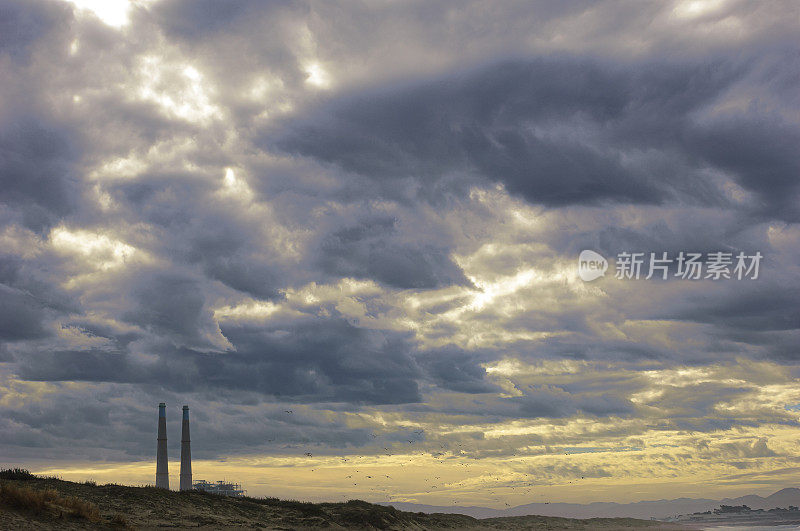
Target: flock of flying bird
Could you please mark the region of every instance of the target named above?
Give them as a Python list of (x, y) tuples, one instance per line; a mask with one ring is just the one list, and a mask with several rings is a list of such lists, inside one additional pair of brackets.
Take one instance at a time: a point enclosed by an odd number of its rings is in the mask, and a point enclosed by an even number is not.
[[(456, 482), (442, 482), (442, 476), (432, 474), (428, 477), (423, 478), (427, 484), (424, 493), (429, 494), (436, 492), (443, 493), (449, 491), (457, 491), (468, 485), (484, 488), (492, 497), (491, 499), (498, 502), (503, 501), (497, 491), (503, 489), (509, 489), (514, 493), (530, 494), (535, 486), (528, 473), (524, 473), (527, 481), (514, 484), (500, 483), (508, 478), (498, 474), (492, 474), (482, 476), (477, 483), (471, 482), (467, 479)], [(393, 478), (389, 475), (372, 473), (368, 474), (356, 468), (357, 463), (353, 463), (353, 469), (342, 478), (356, 486), (368, 487), (369, 492), (375, 495), (384, 495), (389, 502), (394, 496), (389, 489), (397, 484), (384, 482)], [(403, 452), (410, 456), (405, 463), (398, 463), (403, 468), (407, 463), (415, 460), (414, 455), (429, 456), (437, 460), (441, 464), (446, 464), (450, 461), (442, 458), (448, 451), (444, 444), (440, 444), (441, 451), (432, 452), (420, 451), (418, 455), (415, 451)], [(414, 437), (404, 440), (411, 445), (422, 441), (425, 429), (412, 431)], [(382, 446), (386, 456), (394, 456), (389, 446)], [(459, 467), (470, 468), (470, 463), (458, 462)], [(352, 460), (342, 456), (341, 461), (346, 464)], [(358, 455), (354, 458), (361, 460), (371, 456)], [(313, 452), (305, 452), (304, 457), (313, 457)], [(293, 415), (293, 410), (285, 410), (286, 414)], [(379, 435), (372, 433), (372, 438), (377, 439)], [(453, 504), (457, 504), (459, 500), (453, 498)], [(504, 502), (506, 507), (511, 507), (510, 503)], [(409, 493), (409, 496), (423, 493)], [(462, 448), (463, 442), (456, 445)], [(312, 473), (318, 469), (311, 469)], [(586, 479), (583, 475), (579, 479)], [(458, 450), (462, 455), (464, 451)], [(540, 494), (543, 498), (546, 494)]]

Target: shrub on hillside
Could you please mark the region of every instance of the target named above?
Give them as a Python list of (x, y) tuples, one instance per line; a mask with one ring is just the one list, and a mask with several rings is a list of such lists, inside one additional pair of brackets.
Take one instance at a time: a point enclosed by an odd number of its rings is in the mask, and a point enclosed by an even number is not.
[(97, 522), (100, 516), (99, 510), (95, 504), (73, 496), (61, 497), (55, 489), (36, 489), (4, 483), (0, 487), (0, 505), (19, 510), (33, 512), (39, 514), (45, 512), (50, 504), (57, 510), (66, 510), (70, 516)]
[(92, 503), (73, 496), (70, 496), (54, 502), (55, 503), (69, 509), (70, 516), (84, 519), (92, 521), (97, 521), (100, 517), (99, 509), (96, 505)]
[(33, 489), (26, 487), (18, 487), (14, 485), (6, 484), (0, 485), (0, 503), (11, 508), (28, 511), (39, 512), (45, 510), (47, 501), (58, 495), (53, 490), (49, 489), (43, 490)]
[(21, 480), (36, 479), (36, 476), (29, 471), (25, 469), (17, 468), (11, 468), (9, 469), (4, 469), (0, 470), (0, 479), (9, 480)]

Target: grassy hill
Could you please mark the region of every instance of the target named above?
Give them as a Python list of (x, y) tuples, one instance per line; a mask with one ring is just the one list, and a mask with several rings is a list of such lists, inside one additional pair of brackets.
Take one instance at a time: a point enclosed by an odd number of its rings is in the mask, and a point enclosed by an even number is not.
[(150, 529), (162, 527), (213, 529), (363, 529), (469, 529), (474, 530), (517, 529), (678, 529), (682, 528), (649, 521), (618, 518), (600, 518), (584, 520), (533, 516), (485, 519), (479, 520), (465, 515), (412, 513), (356, 500), (340, 503), (309, 503), (268, 498), (228, 498), (197, 491), (177, 492), (149, 487), (130, 487), (111, 484), (78, 483), (34, 476), (22, 469), (0, 471), (0, 529)]

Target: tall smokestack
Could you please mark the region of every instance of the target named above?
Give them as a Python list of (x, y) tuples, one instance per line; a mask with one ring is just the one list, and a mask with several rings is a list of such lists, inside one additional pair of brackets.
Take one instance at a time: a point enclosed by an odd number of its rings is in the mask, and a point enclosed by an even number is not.
[(162, 401), (159, 406), (158, 432), (157, 443), (157, 458), (156, 481), (156, 487), (160, 488), (169, 489), (168, 457), (167, 452), (166, 417), (166, 405)]
[(180, 490), (192, 490), (192, 484), (191, 454), (190, 445), (189, 412), (188, 405), (183, 405), (182, 433), (181, 446), (181, 458), (180, 481)]

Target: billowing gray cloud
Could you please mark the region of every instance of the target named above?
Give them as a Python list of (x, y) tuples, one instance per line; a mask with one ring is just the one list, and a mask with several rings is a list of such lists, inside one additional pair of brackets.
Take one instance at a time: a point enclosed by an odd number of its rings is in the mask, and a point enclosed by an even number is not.
[[(615, 3), (518, 3), (499, 8), (443, 1), (379, 5), (165, 0), (132, 6), (119, 26), (63, 1), (0, 1), (0, 305), (0, 393), (11, 398), (0, 404), (0, 451), (24, 459), (64, 460), (58, 448), (76, 448), (74, 458), (113, 461), (150, 458), (153, 405), (191, 403), (201, 439), (196, 456), (338, 454), (358, 446), (365, 455), (421, 450), (446, 460), (562, 456), (566, 445), (629, 449), (661, 444), (678, 432), (723, 434), (702, 458), (751, 466), (792, 453), (762, 434), (797, 424), (798, 298), (798, 69), (794, 7), (720, 2), (690, 9), (681, 2), (621, 8)], [(583, 248), (611, 257), (620, 252), (761, 252), (764, 257), (759, 281), (614, 280), (613, 271), (590, 285), (574, 277), (575, 259)], [(544, 462), (537, 468), (544, 482), (577, 474), (605, 478), (621, 469), (606, 455), (593, 463)], [(672, 471), (687, 461), (665, 453), (656, 464)]]
[(498, 392), (500, 388), (486, 378), (486, 371), (482, 364), (484, 355), (467, 352), (454, 347), (449, 347), (420, 353), (416, 359), (417, 363), (424, 368), (428, 376), (439, 386), (444, 389), (459, 392), (477, 394)]
[(288, 2), (281, 0), (267, 2), (247, 1), (233, 3), (210, 0), (193, 1), (181, 0), (166, 0), (156, 5), (153, 10), (154, 14), (169, 35), (193, 41), (199, 40), (215, 33), (230, 30), (232, 25), (238, 22), (246, 22), (249, 16), (261, 17), (282, 6), (287, 6)]
[[(711, 64), (619, 64), (566, 56), (560, 59), (506, 62), (410, 88), (367, 92), (329, 103), (303, 123), (288, 124), (292, 129), (273, 142), (280, 148), (337, 165), (346, 170), (380, 180), (413, 177), (427, 187), (454, 171), (505, 184), (508, 190), (532, 202), (552, 206), (613, 202), (656, 203), (675, 201), (705, 204), (724, 204), (721, 193), (701, 172), (707, 164), (731, 173), (740, 185), (759, 194), (763, 202), (758, 211), (793, 221), (796, 214), (782, 198), (796, 195), (796, 159), (789, 148), (798, 129), (780, 118), (756, 118), (746, 113), (698, 122), (695, 116), (716, 104), (755, 67), (730, 61), (717, 61)], [(767, 167), (754, 161), (769, 161)], [(753, 118), (761, 121), (752, 128)]]
[(0, 291), (1, 295), (0, 304), (0, 338), (7, 340), (20, 340), (40, 338), (50, 334), (42, 324), (45, 318), (43, 305), (28, 294), (17, 291), (0, 284)]
[(61, 117), (55, 116), (43, 95), (43, 87), (31, 86), (32, 55), (54, 41), (59, 41), (66, 31), (70, 15), (69, 9), (61, 3), (4, 1), (0, 6), (3, 16), (0, 25), (0, 70), (5, 81), (0, 89), (0, 103), (4, 108), (0, 122), (0, 204), (17, 211), (25, 225), (37, 231), (44, 231), (75, 209), (79, 192), (77, 165), (81, 154), (80, 135)]
[(198, 348), (205, 346), (207, 340), (203, 337), (208, 330), (215, 327), (210, 310), (205, 307), (205, 299), (196, 281), (175, 275), (155, 273), (136, 279), (137, 284), (133, 288), (131, 307), (123, 316), (124, 321), (136, 324), (157, 335), (174, 341), (178, 344)]
[(455, 283), (467, 283), (466, 279), (461, 271), (448, 256), (448, 248), (397, 242), (396, 237), (398, 219), (385, 217), (362, 220), (359, 224), (339, 229), (323, 237), (320, 247), (321, 255), (319, 262), (323, 270), (334, 276), (374, 279), (393, 287), (404, 289), (414, 288), (421, 289), (428, 289)]
[(0, 21), (0, 54), (6, 54), (17, 62), (23, 63), (29, 60), (31, 48), (37, 41), (46, 36), (65, 18), (69, 17), (69, 10), (68, 6), (54, 2), (41, 1), (5, 0), (0, 5), (0, 11), (3, 15)]
[[(224, 328), (223, 332), (233, 345), (233, 350), (223, 353), (205, 353), (185, 348), (162, 346), (156, 361), (142, 361), (126, 350), (81, 350), (28, 353), (20, 363), (20, 375), (27, 379), (50, 381), (76, 381), (151, 384), (182, 392), (198, 392), (204, 389), (251, 391), (291, 401), (387, 404), (414, 402), (420, 399), (417, 381), (422, 375), (403, 337), (359, 329), (340, 319), (301, 322), (289, 327), (262, 328), (238, 327)], [(156, 327), (155, 333), (169, 340), (176, 334), (183, 336), (198, 329), (193, 320), (199, 317), (200, 305), (189, 286), (179, 283), (161, 292), (153, 291), (148, 294), (155, 300), (134, 314), (143, 325)], [(176, 292), (176, 286), (188, 289)], [(169, 316), (180, 316), (177, 321)]]
[(718, 326), (739, 330), (764, 331), (780, 331), (800, 329), (800, 313), (794, 310), (795, 302), (800, 294), (794, 286), (773, 286), (761, 284), (737, 293), (727, 293), (707, 305), (698, 300), (677, 315), (694, 321), (712, 323)]
[(21, 210), (24, 224), (38, 230), (50, 227), (61, 217), (71, 212), (75, 206), (75, 188), (73, 183), (76, 178), (73, 168), (77, 156), (74, 148), (70, 146), (69, 131), (62, 126), (51, 124), (34, 115), (26, 114), (16, 117), (9, 117), (0, 128), (0, 184), (3, 203)]

